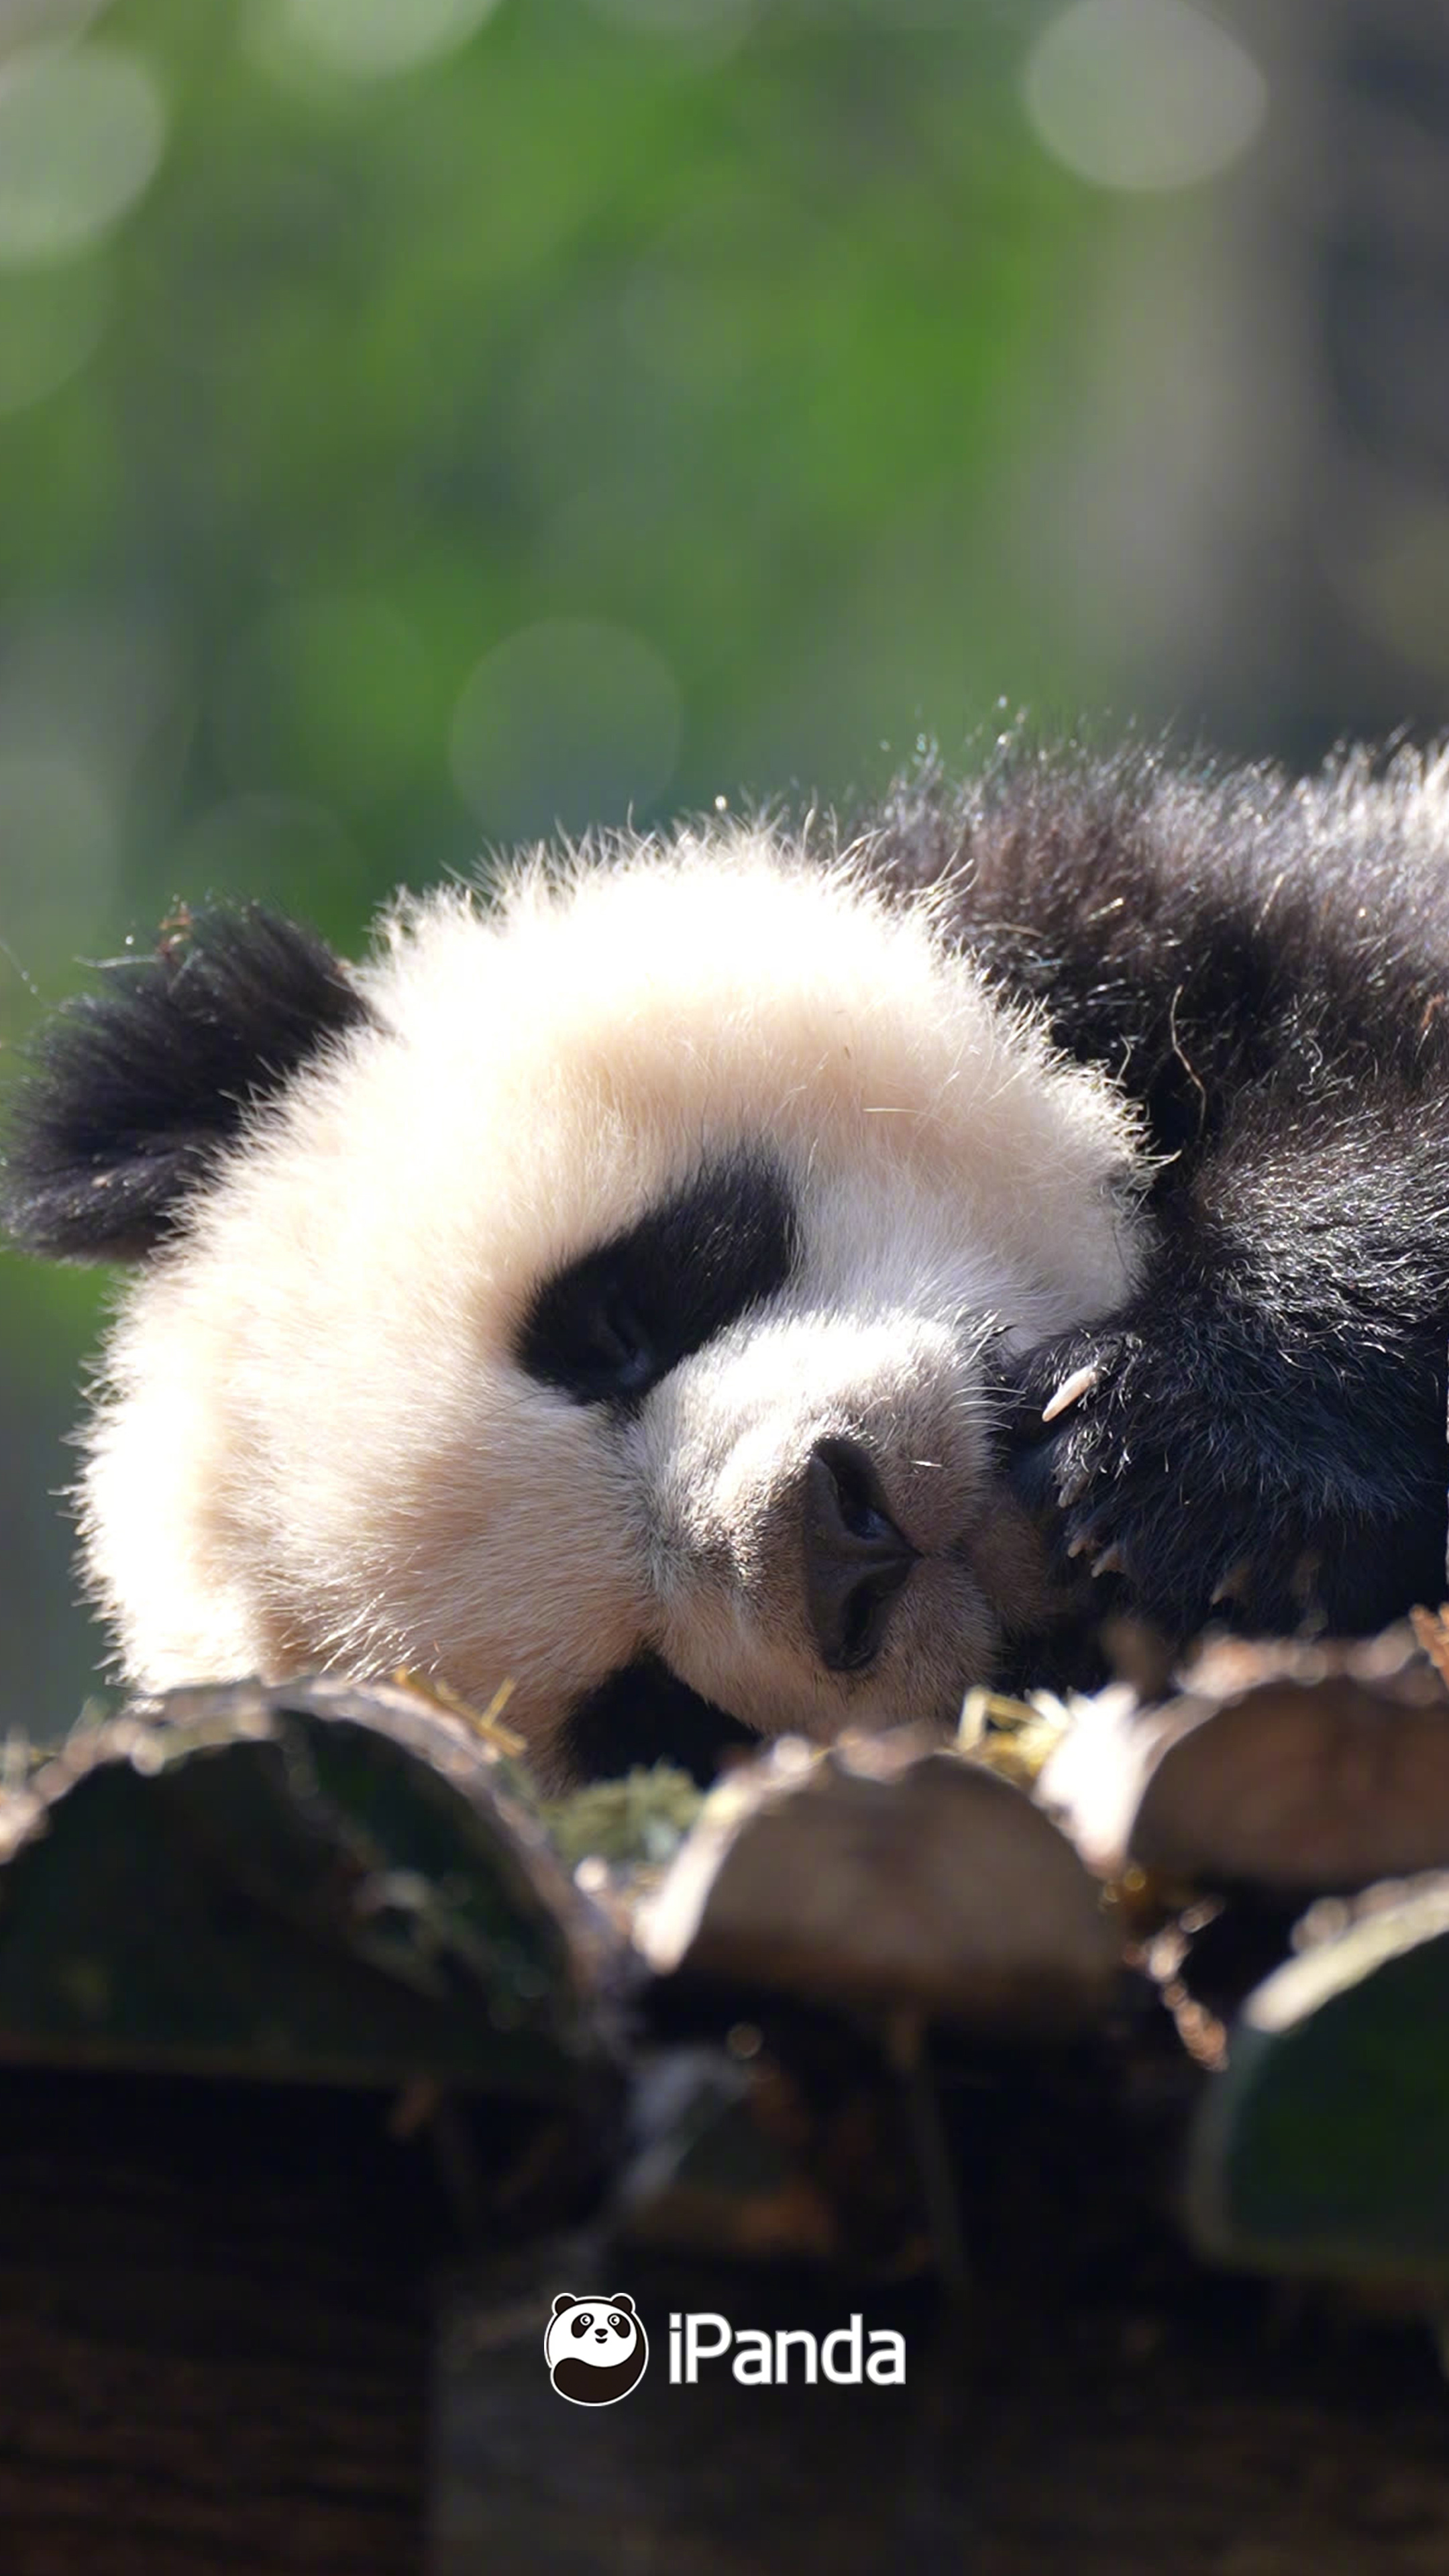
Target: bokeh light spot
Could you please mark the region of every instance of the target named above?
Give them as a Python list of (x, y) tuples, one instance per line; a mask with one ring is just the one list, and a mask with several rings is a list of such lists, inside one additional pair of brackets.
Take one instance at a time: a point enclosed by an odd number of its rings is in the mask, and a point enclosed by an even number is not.
[(402, 74), (461, 48), (491, 14), (498, 0), (278, 0), (274, 0), (269, 34), (323, 70), (358, 80), (384, 79)]
[(1040, 139), (1048, 151), (1081, 177), (1118, 190), (1167, 190), (1194, 184), (1223, 170), (1253, 142), (1267, 110), (1267, 84), (1242, 42), (1183, 0), (1077, 0), (1051, 21), (1032, 49), (1024, 75), (1025, 104)]
[(575, 832), (593, 821), (622, 821), (633, 807), (649, 805), (667, 787), (676, 766), (681, 728), (681, 701), (673, 676), (654, 649), (636, 633), (601, 620), (557, 618), (522, 629), (484, 657), (464, 685), (455, 708), (451, 741), (452, 774), (467, 804), (489, 835), (507, 840), (548, 833), (556, 824)]
[(64, 52), (24, 54), (6, 66), (0, 78), (0, 266), (21, 267), (69, 257), (94, 242), (121, 218), (146, 188), (159, 164), (166, 136), (167, 114), (155, 76), (139, 58), (111, 46), (83, 45)]

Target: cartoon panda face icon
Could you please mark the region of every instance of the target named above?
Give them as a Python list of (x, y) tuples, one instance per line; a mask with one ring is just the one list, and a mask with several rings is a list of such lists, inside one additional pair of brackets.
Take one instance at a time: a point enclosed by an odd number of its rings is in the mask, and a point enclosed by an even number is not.
[(630, 2393), (642, 2377), (649, 2357), (646, 2333), (628, 2294), (574, 2296), (562, 2293), (556, 2297), (545, 2337), (545, 2352), (554, 2389), (571, 2403), (589, 2406), (609, 2405)]

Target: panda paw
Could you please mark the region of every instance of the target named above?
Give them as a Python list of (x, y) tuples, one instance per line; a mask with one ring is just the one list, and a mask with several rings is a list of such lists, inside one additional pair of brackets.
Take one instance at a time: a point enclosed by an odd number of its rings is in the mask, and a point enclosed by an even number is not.
[(1257, 1509), (1261, 1490), (1250, 1459), (1238, 1453), (1224, 1423), (1204, 1421), (1210, 1406), (1184, 1397), (1180, 1354), (1159, 1352), (1136, 1330), (1076, 1331), (1029, 1354), (1006, 1391), (1004, 1430), (1010, 1485), (1037, 1523), (1062, 1580), (1091, 1578), (1093, 1607), (1099, 1616), (1126, 1609), (1180, 1643), (1212, 1619), (1252, 1615), (1264, 1534)]

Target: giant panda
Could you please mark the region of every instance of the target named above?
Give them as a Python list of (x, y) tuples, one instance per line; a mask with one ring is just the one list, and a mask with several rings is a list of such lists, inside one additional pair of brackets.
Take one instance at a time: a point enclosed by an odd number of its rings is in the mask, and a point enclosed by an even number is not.
[(1071, 1678), (1091, 1665), (1101, 1612), (1127, 1609), (1178, 1645), (1214, 1621), (1259, 1631), (1366, 1631), (1443, 1588), (1449, 1309), (1449, 756), (1343, 757), (1303, 784), (1263, 767), (1215, 771), (1144, 751), (1019, 752), (964, 788), (922, 769), (858, 831), (731, 816), (520, 855), (487, 893), (451, 887), (392, 905), (363, 964), (344, 966), (309, 932), (253, 907), (186, 919), (56, 1015), (12, 1104), (6, 1217), (23, 1249), (131, 1264), (85, 1436), (79, 1503), (86, 1571), (132, 1682), (412, 1667), (480, 1703), (511, 1682), (510, 1712), (554, 1785), (667, 1755), (706, 1776), (735, 1739), (953, 1719), (971, 1683)]

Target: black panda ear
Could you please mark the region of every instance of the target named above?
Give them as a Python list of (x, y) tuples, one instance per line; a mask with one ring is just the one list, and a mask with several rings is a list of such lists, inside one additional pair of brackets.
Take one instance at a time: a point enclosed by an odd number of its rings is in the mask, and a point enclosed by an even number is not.
[(103, 988), (64, 1004), (42, 1028), (9, 1111), (0, 1223), (20, 1249), (75, 1259), (137, 1259), (164, 1242), (173, 1213), (203, 1181), (252, 1106), (280, 1092), (302, 1064), (338, 1035), (374, 1021), (368, 1004), (322, 939), (256, 905), (240, 911), (180, 916), (166, 927), (153, 955), (105, 966)]
[(609, 2301), (610, 2307), (621, 2309), (633, 2314), (634, 2308), (632, 2297), (628, 2294), (614, 2294)]
[(555, 2317), (565, 2311), (581, 2304), (580, 2299), (574, 2294), (559, 2294), (554, 2298), (552, 2313)]

